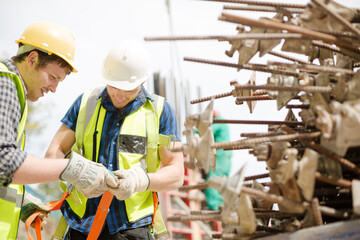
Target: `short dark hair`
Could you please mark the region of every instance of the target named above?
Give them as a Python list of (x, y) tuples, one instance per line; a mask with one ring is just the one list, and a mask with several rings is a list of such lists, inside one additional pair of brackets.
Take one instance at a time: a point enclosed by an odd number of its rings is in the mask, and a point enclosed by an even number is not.
[[(35, 51), (38, 53), (38, 63), (37, 67), (39, 68), (43, 68), (44, 67), (48, 64), (54, 62), (58, 63), (61, 67), (66, 68), (68, 69), (67, 74), (68, 75), (73, 71), (73, 67), (63, 59), (55, 54), (49, 54), (35, 49), (28, 52), (23, 53), (12, 57), (12, 60), (15, 62), (19, 63), (23, 62), (30, 52)], [(21, 46), (20, 44), (19, 47)]]

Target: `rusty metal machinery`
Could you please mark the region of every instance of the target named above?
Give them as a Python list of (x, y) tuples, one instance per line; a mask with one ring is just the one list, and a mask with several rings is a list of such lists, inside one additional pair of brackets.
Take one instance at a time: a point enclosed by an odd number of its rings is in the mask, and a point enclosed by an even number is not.
[[(324, 228), (323, 235), (316, 239), (328, 239), (325, 233), (334, 235), (342, 233), (345, 237), (353, 234), (352, 239), (360, 239), (360, 234), (355, 226), (359, 224), (360, 208), (360, 63), (360, 10), (347, 7), (331, 0), (310, 0), (307, 5), (243, 0), (206, 0), (231, 3), (235, 5), (224, 5), (224, 9), (242, 11), (274, 12), (274, 18), (249, 19), (236, 14), (222, 13), (218, 20), (236, 24), (234, 36), (180, 36), (146, 37), (145, 41), (159, 41), (210, 40), (227, 41), (232, 46), (224, 53), (231, 59), (236, 51), (239, 56), (237, 63), (223, 62), (214, 60), (185, 57), (184, 61), (222, 66), (231, 68), (252, 70), (254, 72), (247, 84), (243, 85), (234, 80), (230, 82), (231, 91), (193, 100), (191, 104), (210, 101), (204, 112), (186, 117), (185, 125), (186, 129), (183, 133), (187, 140), (181, 149), (172, 149), (172, 151), (181, 151), (190, 157), (186, 167), (203, 169), (207, 173), (216, 169), (216, 149), (232, 150), (246, 149), (260, 161), (265, 162), (268, 173), (257, 176), (245, 176), (246, 163), (236, 174), (228, 178), (211, 177), (208, 182), (197, 185), (184, 185), (178, 191), (189, 191), (195, 189), (214, 188), (220, 192), (224, 199), (224, 205), (220, 211), (195, 211), (188, 215), (177, 215), (168, 217), (168, 221), (203, 221), (216, 220), (222, 222), (223, 233), (211, 236), (215, 239), (276, 239), (270, 237), (276, 235), (278, 239), (290, 239), (290, 235), (310, 228), (309, 234)], [(252, 114), (258, 101), (277, 101), (277, 109), (287, 108), (289, 112), (284, 121), (233, 119), (218, 120), (212, 118), (213, 102), (223, 97), (234, 97), (236, 105), (247, 103)], [(214, 142), (211, 123), (246, 124), (269, 124), (268, 132), (241, 134), (241, 139), (230, 142)], [(265, 64), (248, 63), (258, 52), (259, 56), (270, 55), (292, 61), (292, 63), (269, 61)], [(269, 73), (267, 84), (255, 85), (255, 75), (257, 71)], [(307, 57), (307, 61), (296, 58), (291, 53), (301, 54)], [(292, 112), (294, 108), (299, 109), (299, 122)], [(269, 182), (259, 183), (259, 178), (270, 178)], [(337, 228), (342, 225), (342, 231), (334, 232), (330, 226)], [(272, 49), (281, 44), (281, 52), (277, 52)], [(301, 104), (290, 104), (295, 98)], [(194, 128), (198, 130), (199, 136), (194, 134)], [(303, 233), (299, 236), (311, 236)]]

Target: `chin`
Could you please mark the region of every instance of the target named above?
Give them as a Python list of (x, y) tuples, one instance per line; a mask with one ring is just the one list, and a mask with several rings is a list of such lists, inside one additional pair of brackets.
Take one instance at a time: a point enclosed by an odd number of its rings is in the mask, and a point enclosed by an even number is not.
[(26, 96), (26, 100), (31, 102), (35, 102), (41, 97), (39, 96), (40, 97), (30, 96)]

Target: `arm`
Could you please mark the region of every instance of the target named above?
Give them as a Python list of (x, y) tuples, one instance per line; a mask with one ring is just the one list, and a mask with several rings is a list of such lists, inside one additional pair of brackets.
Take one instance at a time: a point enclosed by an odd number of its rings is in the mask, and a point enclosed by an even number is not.
[[(183, 185), (184, 173), (184, 167), (183, 152), (172, 152), (168, 150), (166, 146), (161, 146), (159, 150), (160, 156), (162, 163), (162, 168), (158, 171), (154, 173), (149, 173), (148, 175), (150, 180), (150, 184), (148, 190), (158, 192), (173, 190), (178, 188)], [(181, 147), (181, 143), (176, 141), (175, 145), (175, 149)]]
[(50, 145), (46, 153), (45, 157), (50, 158), (64, 158), (65, 155), (70, 151), (72, 147), (75, 142), (75, 132), (63, 124), (62, 124), (58, 130), (50, 144)]
[[(28, 154), (25, 160), (21, 165), (15, 172), (13, 180), (13, 183), (18, 184), (29, 184), (47, 182), (56, 181), (60, 179), (60, 175), (67, 165), (69, 161), (68, 159), (64, 159), (65, 154), (70, 150), (72, 146), (75, 141), (75, 133), (64, 125), (61, 125), (50, 145), (45, 156), (47, 158), (41, 158), (33, 156)], [(50, 158), (56, 158), (54, 159), (48, 159)]]
[[(47, 182), (56, 181), (60, 179), (60, 175), (67, 165), (69, 161), (68, 159), (64, 159), (65, 154), (70, 151), (71, 147), (75, 141), (75, 133), (64, 125), (61, 125), (50, 145), (45, 156), (47, 158), (41, 158), (33, 156), (28, 154), (25, 160), (21, 165), (15, 172), (13, 180), (13, 183), (18, 184), (29, 184)], [(57, 158), (55, 159), (48, 159), (50, 158)]]
[(60, 179), (60, 175), (67, 165), (70, 159), (51, 159), (41, 158), (28, 154), (25, 160), (15, 172), (12, 183), (25, 185), (26, 184), (42, 183), (47, 182), (57, 181)]

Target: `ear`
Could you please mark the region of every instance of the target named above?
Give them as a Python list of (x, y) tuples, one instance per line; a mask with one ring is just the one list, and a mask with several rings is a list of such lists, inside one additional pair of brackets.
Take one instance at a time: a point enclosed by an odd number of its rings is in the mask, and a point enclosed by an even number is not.
[(38, 59), (38, 55), (37, 51), (32, 51), (28, 54), (27, 61), (27, 62), (30, 67), (32, 67), (37, 63)]

